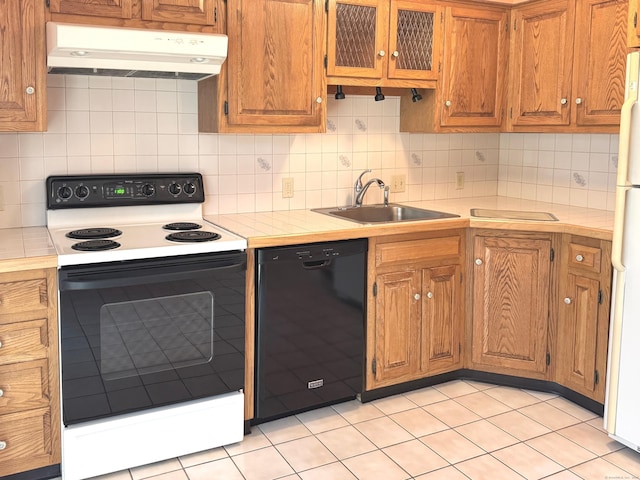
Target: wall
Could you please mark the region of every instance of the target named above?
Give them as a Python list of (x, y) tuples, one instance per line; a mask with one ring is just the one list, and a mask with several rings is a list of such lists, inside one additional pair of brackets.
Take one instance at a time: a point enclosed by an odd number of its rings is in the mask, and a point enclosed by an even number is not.
[[(391, 193), (391, 201), (424, 200), (501, 194), (613, 209), (610, 155), (615, 157), (616, 135), (399, 134), (399, 98), (389, 97), (381, 103), (367, 97), (348, 97), (340, 102), (329, 98), (327, 134), (251, 135), (197, 134), (197, 83), (189, 81), (50, 75), (48, 79), (48, 131), (44, 133), (0, 133), (0, 228), (45, 225), (45, 180), (48, 175), (129, 172), (200, 171), (205, 177), (207, 197), (205, 213), (229, 213), (309, 208), (350, 204), (354, 179), (366, 167), (389, 184), (393, 174), (407, 174), (407, 190), (403, 193)], [(294, 198), (282, 199), (282, 178), (294, 178)], [(378, 188), (368, 191), (366, 203), (381, 202), (382, 194)], [(465, 182), (463, 189), (456, 189), (456, 172), (464, 172)]]

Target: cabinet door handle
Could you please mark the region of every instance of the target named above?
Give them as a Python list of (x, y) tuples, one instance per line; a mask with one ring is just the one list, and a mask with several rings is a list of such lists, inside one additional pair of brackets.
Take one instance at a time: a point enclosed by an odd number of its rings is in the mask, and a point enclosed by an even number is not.
[(478, 258), (475, 260), (475, 264), (479, 266), (483, 264), (483, 263), (482, 259)]
[(25, 90), (28, 95), (33, 95), (35, 92), (35, 88), (33, 86), (29, 86), (25, 88), (27, 89)]
[(414, 296), (414, 298), (415, 300), (419, 300), (420, 298), (420, 294), (416, 293)]
[(433, 294), (432, 292), (428, 292), (427, 294), (427, 298), (431, 299), (433, 298)]
[(446, 107), (450, 107), (452, 103), (450, 100), (446, 100), (448, 101), (445, 101), (445, 105)]
[(380, 50), (378, 53), (378, 54), (380, 57), (384, 57), (386, 53), (384, 50)]
[(399, 55), (399, 53), (396, 49), (392, 54), (392, 56), (397, 58)]
[(579, 97), (577, 98), (576, 98), (575, 102), (578, 106), (579, 105), (583, 102), (583, 99)]
[(568, 305), (570, 305), (572, 302), (571, 298), (567, 297), (564, 298), (564, 303)]
[(577, 262), (581, 262), (585, 259), (584, 258), (582, 255), (578, 254), (575, 258)]
[(3, 346), (2, 341), (0, 341), (0, 348)]
[(0, 441), (0, 450), (4, 450), (5, 449), (7, 445), (5, 441)]
[(0, 389), (0, 397), (3, 397), (4, 393), (2, 389)]
[(568, 101), (567, 98), (562, 98), (560, 101), (561, 105), (566, 105)]
[(321, 104), (323, 101), (322, 97), (320, 96), (319, 95), (316, 99), (316, 103)]

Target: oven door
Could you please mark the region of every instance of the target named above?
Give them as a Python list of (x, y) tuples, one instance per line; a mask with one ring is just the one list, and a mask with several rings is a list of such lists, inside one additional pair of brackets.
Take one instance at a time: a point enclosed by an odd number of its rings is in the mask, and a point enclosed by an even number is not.
[(242, 252), (222, 253), (64, 267), (59, 270), (63, 420), (66, 426), (78, 423), (242, 390), (244, 381), (244, 336), (246, 254)]

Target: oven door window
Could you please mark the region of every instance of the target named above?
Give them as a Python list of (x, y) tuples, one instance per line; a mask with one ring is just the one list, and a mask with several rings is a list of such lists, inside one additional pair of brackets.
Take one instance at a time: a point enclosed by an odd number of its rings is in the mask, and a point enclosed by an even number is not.
[(188, 401), (240, 390), (244, 387), (244, 331), (246, 256), (220, 255), (213, 256), (149, 260), (62, 268), (59, 272), (63, 418), (66, 425)]

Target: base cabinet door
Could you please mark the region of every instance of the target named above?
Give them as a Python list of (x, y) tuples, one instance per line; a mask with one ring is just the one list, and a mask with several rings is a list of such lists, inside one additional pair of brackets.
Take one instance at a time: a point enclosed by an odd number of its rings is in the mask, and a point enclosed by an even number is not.
[(473, 324), (472, 329), (472, 364), (476, 369), (535, 378), (546, 378), (548, 345), (547, 335), (549, 316), (551, 239), (507, 237), (476, 236), (474, 247)]

